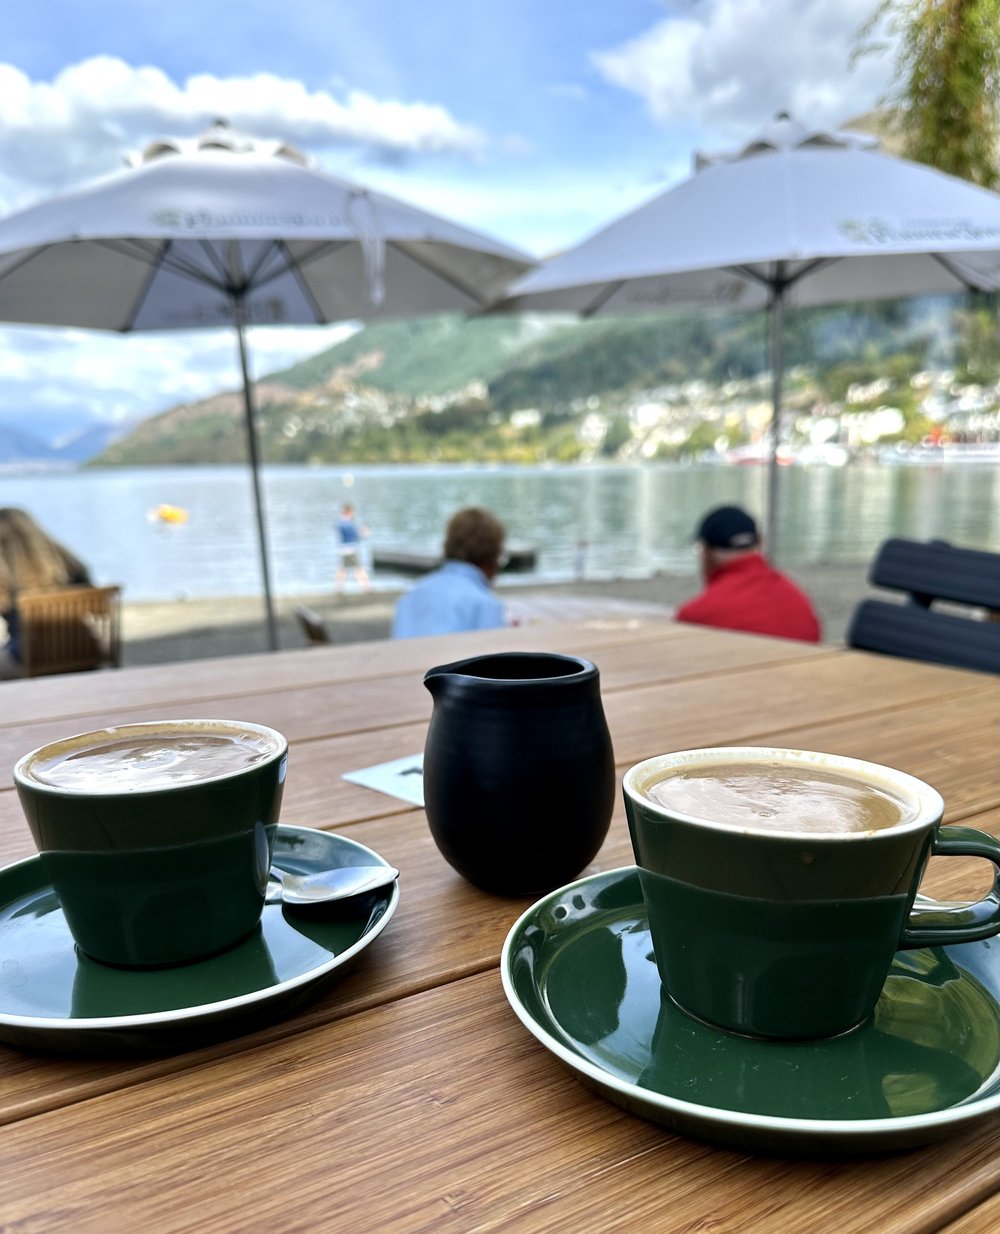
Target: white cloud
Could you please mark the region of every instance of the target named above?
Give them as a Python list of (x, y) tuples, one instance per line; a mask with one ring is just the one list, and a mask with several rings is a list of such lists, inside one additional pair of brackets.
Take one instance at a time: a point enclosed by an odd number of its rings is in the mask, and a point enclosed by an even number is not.
[(381, 99), (359, 90), (308, 90), (301, 82), (268, 74), (223, 78), (202, 74), (178, 83), (157, 67), (134, 67), (115, 57), (99, 56), (66, 67), (50, 82), (33, 80), (11, 64), (0, 64), (0, 206), (7, 211), (31, 198), (118, 168), (125, 153), (155, 138), (193, 136), (220, 115), (255, 137), (290, 139), (314, 152), (337, 147), (352, 147), (384, 156), (455, 155), (466, 159), (478, 157), (488, 143), (484, 132), (461, 122), (439, 104)]
[[(19, 422), (29, 429), (34, 423), (43, 436), (60, 431), (66, 422), (116, 421), (151, 415), (180, 403), (207, 397), (224, 389), (239, 389), (241, 381), (234, 333), (225, 330), (168, 334), (120, 336), (77, 330), (50, 330), (10, 327), (0, 330), (0, 421)], [(329, 327), (250, 330), (249, 354), (252, 377), (261, 377), (334, 345), (351, 334), (357, 327), (347, 323)]]
[(607, 80), (642, 97), (656, 121), (669, 125), (692, 123), (736, 139), (760, 128), (780, 110), (789, 110), (804, 124), (834, 126), (871, 108), (886, 85), (890, 61), (883, 57), (864, 57), (852, 73), (848, 64), (858, 31), (873, 12), (874, 0), (704, 0), (696, 6), (685, 5), (684, 16), (665, 19), (631, 41), (593, 54), (594, 65)]

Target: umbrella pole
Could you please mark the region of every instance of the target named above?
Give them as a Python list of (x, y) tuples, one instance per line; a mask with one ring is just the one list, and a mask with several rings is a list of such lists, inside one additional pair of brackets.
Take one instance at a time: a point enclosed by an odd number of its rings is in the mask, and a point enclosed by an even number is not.
[(266, 610), (269, 646), (272, 651), (278, 650), (279, 646), (272, 594), (268, 556), (267, 539), (259, 474), (259, 456), (252, 390), (248, 368), (245, 335), (244, 307), (242, 297), (236, 295), (233, 299), (243, 381), (245, 414), (257, 527), (261, 570)]
[(768, 460), (768, 486), (766, 509), (765, 547), (772, 561), (776, 558), (778, 537), (779, 478), (778, 449), (781, 438), (783, 366), (784, 308), (784, 284), (779, 282), (774, 285), (769, 308), (772, 387), (772, 412), (770, 428), (770, 450)]

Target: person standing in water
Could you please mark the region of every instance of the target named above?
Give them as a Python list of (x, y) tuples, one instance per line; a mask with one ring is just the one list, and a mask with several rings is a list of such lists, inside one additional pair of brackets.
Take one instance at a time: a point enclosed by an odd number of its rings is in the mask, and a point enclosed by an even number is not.
[(342, 506), (337, 525), (339, 540), (339, 562), (335, 577), (335, 590), (339, 592), (343, 588), (349, 570), (353, 570), (356, 579), (362, 590), (366, 592), (370, 590), (370, 579), (362, 559), (362, 541), (368, 534), (368, 529), (358, 522), (353, 505), (345, 502)]

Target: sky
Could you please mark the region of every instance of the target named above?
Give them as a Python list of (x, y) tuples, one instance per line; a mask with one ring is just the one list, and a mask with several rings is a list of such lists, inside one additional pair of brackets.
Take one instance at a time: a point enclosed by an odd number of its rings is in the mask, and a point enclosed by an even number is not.
[[(329, 172), (378, 188), (542, 257), (570, 245), (689, 174), (695, 150), (733, 147), (785, 109), (808, 125), (835, 127), (871, 109), (890, 83), (891, 61), (876, 55), (851, 66), (851, 47), (877, 0), (385, 0), (86, 0), (48, 0), (6, 7), (0, 58), (0, 217), (121, 167), (124, 158), (156, 137), (193, 138), (220, 115), (249, 136), (289, 140)], [(149, 414), (239, 384), (234, 336), (224, 330), (119, 337), (84, 331), (0, 327), (0, 418), (54, 436), (90, 419), (122, 419)], [(334, 343), (350, 326), (252, 331), (253, 370), (261, 375)]]

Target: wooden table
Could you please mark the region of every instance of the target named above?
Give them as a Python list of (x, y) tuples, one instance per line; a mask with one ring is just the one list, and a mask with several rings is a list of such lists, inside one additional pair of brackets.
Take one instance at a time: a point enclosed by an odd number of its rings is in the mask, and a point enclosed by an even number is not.
[[(679, 1231), (995, 1234), (1000, 1223), (997, 1127), (972, 1129), (932, 1149), (860, 1160), (807, 1161), (746, 1154), (674, 1135), (627, 1113), (587, 1089), (523, 1029), (504, 1000), (496, 967), (505, 932), (528, 903), (480, 894), (449, 868), (432, 843), (422, 811), (340, 779), (343, 772), (421, 749), (431, 702), (420, 681), (424, 668), (480, 650), (569, 650), (597, 662), (619, 769), (671, 748), (733, 743), (799, 746), (865, 757), (921, 775), (943, 791), (948, 817), (996, 832), (1000, 802), (997, 681), (979, 675), (821, 647), (721, 633), (645, 618), (586, 621), (398, 643), (385, 642), (11, 683), (0, 686), (0, 756), (9, 768), (23, 751), (70, 732), (140, 719), (206, 714), (264, 722), (286, 732), (292, 746), (283, 822), (340, 830), (377, 850), (401, 870), (400, 911), (347, 977), (297, 1016), (248, 1035), (180, 1056), (84, 1060), (30, 1055), (0, 1046), (0, 1229), (64, 1234), (195, 1231), (556, 1232)], [(32, 855), (33, 847), (7, 774), (0, 796), (0, 863)], [(960, 859), (934, 860), (924, 888), (936, 895), (967, 897), (982, 890), (982, 871)], [(620, 803), (594, 870), (632, 863)]]

